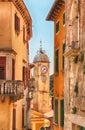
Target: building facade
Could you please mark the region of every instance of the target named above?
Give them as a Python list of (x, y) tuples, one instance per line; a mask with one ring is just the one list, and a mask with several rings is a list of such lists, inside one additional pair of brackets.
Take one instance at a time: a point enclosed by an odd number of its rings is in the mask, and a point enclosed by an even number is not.
[(85, 130), (85, 90), (84, 86), (85, 82), (85, 30), (85, 13), (84, 15), (85, 9), (85, 1), (83, 0), (69, 0), (71, 1), (66, 0), (66, 40), (65, 63), (65, 90), (64, 88), (65, 94), (65, 125), (64, 129), (67, 130)]
[(14, 1), (12, 0), (0, 0), (0, 129), (7, 130), (16, 130), (14, 129), (22, 130), (26, 129), (26, 98), (26, 93), (28, 77), (28, 42), (32, 35), (32, 20), (28, 11), (23, 1), (21, 0)]
[(54, 130), (63, 130), (64, 126), (64, 56), (63, 56), (65, 48), (65, 4), (64, 0), (55, 0), (52, 7), (51, 8), (46, 19), (46, 20), (51, 21), (55, 22), (54, 23), (54, 119), (53, 123), (54, 127)]

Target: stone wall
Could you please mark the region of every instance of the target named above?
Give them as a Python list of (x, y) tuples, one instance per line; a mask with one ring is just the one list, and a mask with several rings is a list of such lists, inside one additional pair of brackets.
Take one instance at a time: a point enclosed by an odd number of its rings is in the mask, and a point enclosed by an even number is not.
[[(65, 122), (64, 129), (67, 130), (76, 130), (73, 128), (73, 124), (75, 124), (79, 126), (85, 126), (85, 30), (85, 13), (84, 15), (85, 9), (85, 0), (69, 0), (71, 1), (66, 0), (66, 35), (66, 53), (69, 52), (69, 58), (68, 55), (65, 59), (65, 79), (64, 86), (65, 104)], [(74, 2), (78, 2), (78, 12), (79, 10), (77, 21), (78, 19), (78, 26), (73, 26), (75, 25), (71, 22), (72, 7)], [(72, 40), (74, 40), (74, 35), (79, 35), (78, 38), (78, 47), (77, 49), (79, 50), (78, 53), (74, 53), (74, 52), (76, 48), (72, 49)], [(73, 35), (73, 32), (76, 30), (78, 32)], [(79, 128), (78, 126), (78, 130), (79, 130)], [(77, 130), (77, 128), (75, 129)], [(77, 28), (78, 27), (78, 30)], [(69, 48), (71, 49), (68, 49)]]

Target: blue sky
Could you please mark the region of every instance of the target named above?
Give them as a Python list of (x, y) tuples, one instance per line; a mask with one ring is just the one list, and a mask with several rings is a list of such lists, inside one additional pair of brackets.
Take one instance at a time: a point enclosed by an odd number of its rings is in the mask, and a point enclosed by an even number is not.
[(44, 49), (49, 58), (50, 62), (50, 74), (53, 74), (53, 41), (54, 43), (53, 38), (54, 38), (53, 33), (53, 22), (46, 21), (46, 16), (47, 18), (48, 13), (50, 10), (54, 1), (55, 0), (41, 0), (43, 1), (39, 0), (24, 0), (24, 1), (26, 5), (26, 7), (27, 7), (32, 19), (32, 37), (30, 41), (29, 40), (30, 45), (29, 43), (30, 58), (30, 62), (33, 62), (34, 57), (37, 53), (38, 49), (39, 51), (40, 45), (40, 40), (42, 41), (42, 45), (43, 51)]

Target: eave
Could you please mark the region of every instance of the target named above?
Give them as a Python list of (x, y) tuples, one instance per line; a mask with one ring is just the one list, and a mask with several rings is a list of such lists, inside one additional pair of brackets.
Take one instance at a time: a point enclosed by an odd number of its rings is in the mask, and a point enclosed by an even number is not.
[(30, 34), (28, 34), (29, 36), (29, 40), (32, 36), (32, 20), (30, 14), (23, 1), (24, 0), (0, 0), (0, 2), (13, 2), (13, 3), (18, 11), (19, 11), (22, 16), (22, 17), (24, 20), (26, 24), (27, 28), (28, 29), (29, 29)]
[(54, 21), (55, 19), (58, 15), (62, 8), (65, 4), (65, 0), (55, 0), (52, 7), (51, 8), (46, 18), (46, 20), (50, 21)]

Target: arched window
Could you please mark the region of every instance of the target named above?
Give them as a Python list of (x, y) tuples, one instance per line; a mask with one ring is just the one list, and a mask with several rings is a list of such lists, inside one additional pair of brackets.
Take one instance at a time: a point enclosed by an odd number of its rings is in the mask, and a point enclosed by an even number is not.
[(72, 46), (73, 47), (77, 49), (78, 47), (79, 49), (79, 1), (77, 0), (73, 0), (71, 10), (70, 16), (71, 26), (71, 30), (70, 39), (70, 43)]

